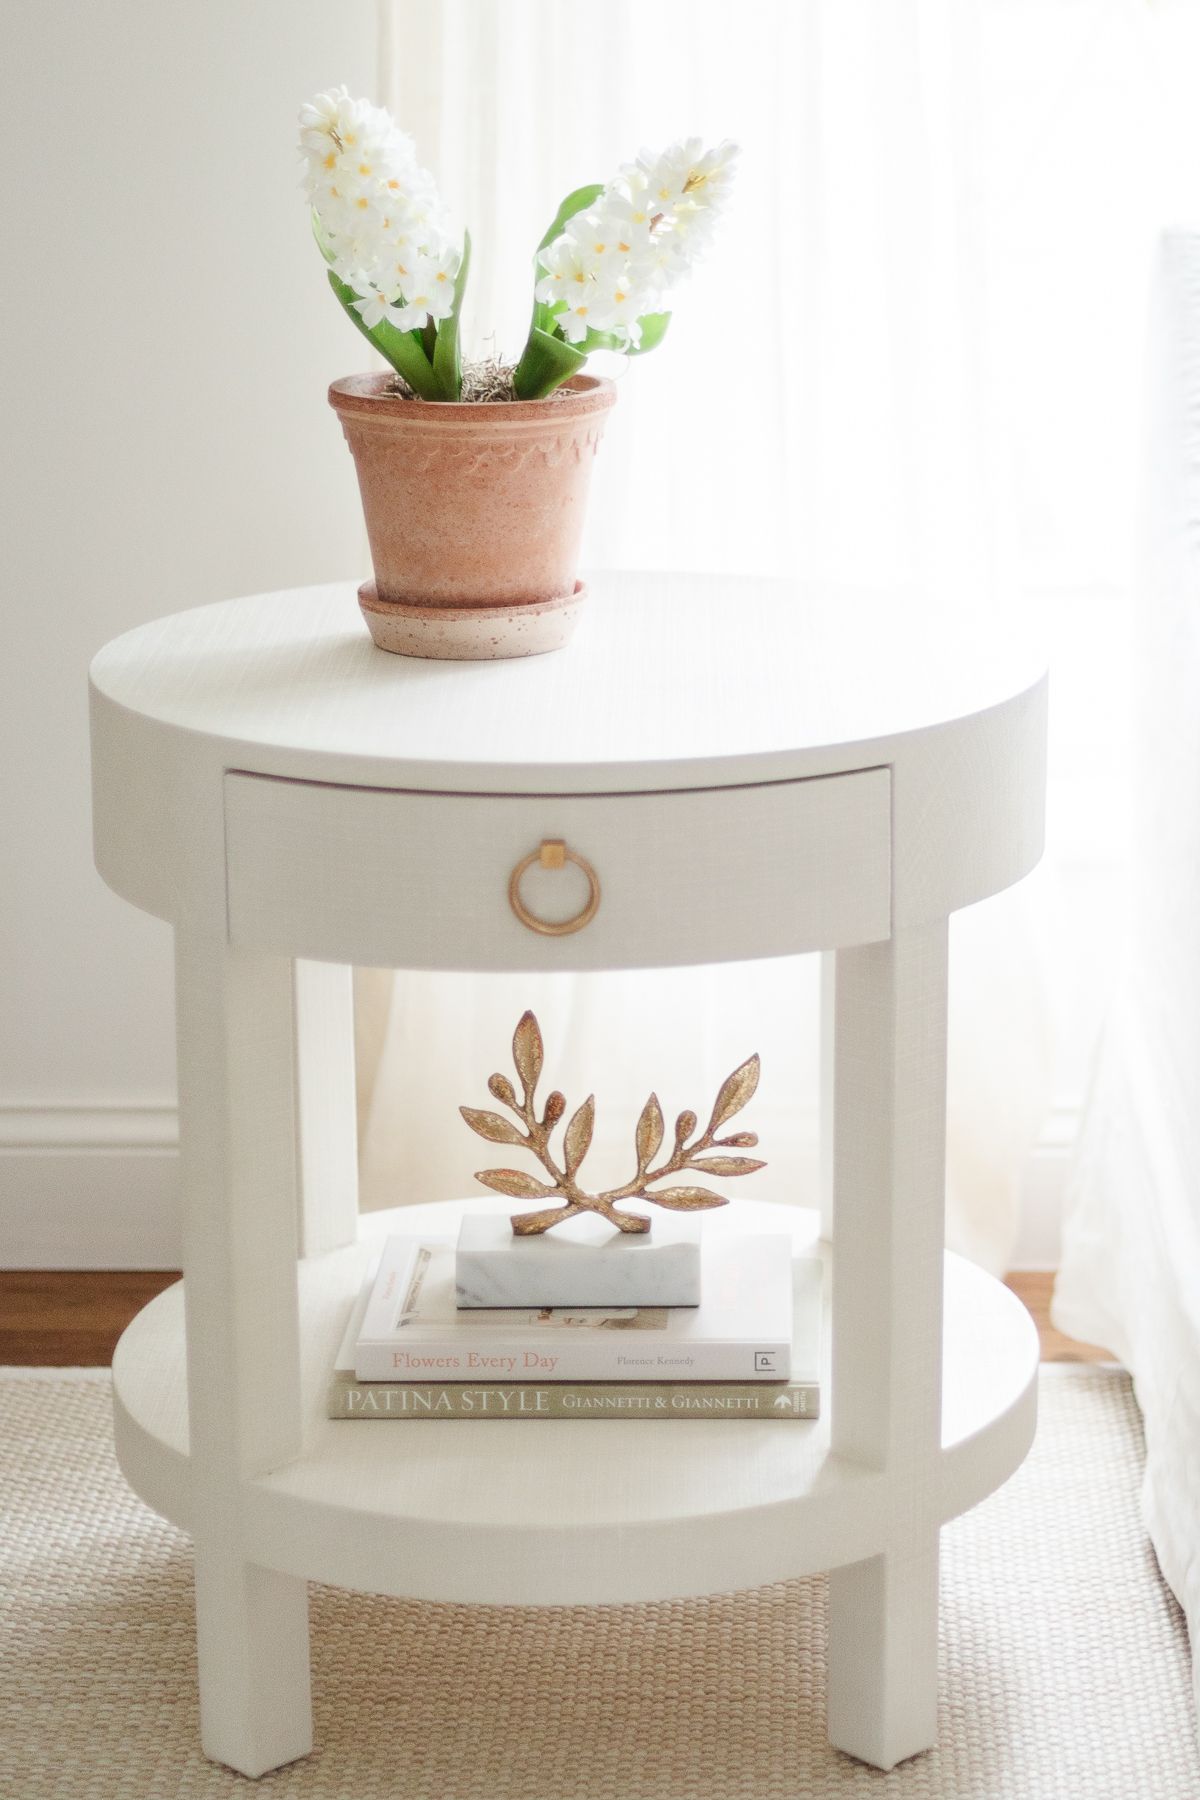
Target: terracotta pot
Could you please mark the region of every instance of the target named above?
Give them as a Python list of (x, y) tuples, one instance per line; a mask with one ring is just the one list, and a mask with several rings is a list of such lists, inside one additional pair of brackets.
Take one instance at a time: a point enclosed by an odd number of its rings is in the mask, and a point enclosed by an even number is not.
[[(611, 380), (577, 375), (553, 396), (533, 402), (445, 404), (406, 399), (389, 391), (393, 377), (384, 373), (348, 377), (333, 383), (328, 394), (355, 459), (375, 577), (360, 591), (363, 613), (377, 645), (394, 653), (440, 657), (519, 656), (560, 647), (578, 614), (577, 566), (592, 460), (617, 393)], [(477, 651), (456, 617), (471, 609), (484, 609)], [(447, 632), (443, 608), (456, 613), (455, 630)]]

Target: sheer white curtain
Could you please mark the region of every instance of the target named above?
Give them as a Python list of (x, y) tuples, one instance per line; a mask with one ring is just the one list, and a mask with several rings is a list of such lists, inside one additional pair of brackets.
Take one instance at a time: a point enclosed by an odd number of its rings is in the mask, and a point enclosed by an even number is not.
[[(750, 569), (952, 590), (981, 620), (981, 638), (1037, 607), (1066, 655), (1056, 689), (1058, 794), (1058, 863), (1020, 890), (961, 916), (954, 929), (949, 1239), (996, 1269), (1009, 1259), (1023, 1173), (1056, 1084), (1078, 1085), (1100, 953), (1071, 908), (1111, 853), (1111, 771), (1120, 764), (1112, 709), (1096, 706), (1092, 676), (1120, 612), (1126, 547), (1120, 426), (1131, 410), (1144, 203), (1162, 125), (1143, 66), (1150, 8), (1131, 0), (639, 0), (612, 0), (602, 11), (557, 0), (381, 0), (386, 98), (412, 133), (477, 242), (468, 331), (512, 352), (527, 322), (530, 253), (563, 192), (607, 175), (638, 146), (694, 132), (737, 138), (744, 148), (735, 205), (711, 258), (680, 300), (667, 345), (619, 374), (621, 397), (599, 459), (585, 558), (588, 565)], [(815, 1171), (815, 968), (804, 960), (723, 970), (568, 978), (362, 977), (363, 1186), (367, 1205), (470, 1191), (471, 1148), (454, 1112), (504, 1060), (512, 1023), (527, 1004), (542, 1017), (559, 1086), (597, 1090), (601, 1118), (620, 1130), (653, 1084), (668, 1105), (697, 1105), (751, 1048), (765, 1059), (756, 1119), (771, 1166), (755, 1190), (784, 1200), (801, 1194)], [(1074, 1058), (1065, 1076), (1051, 1039), (1055, 1013)]]
[(1138, 584), (1135, 862), (1131, 874), (1131, 928), (1077, 1160), (1054, 1312), (1061, 1329), (1112, 1348), (1132, 1373), (1147, 1432), (1143, 1509), (1161, 1569), (1186, 1609), (1193, 1645), (1200, 1642), (1200, 1295), (1200, 710), (1200, 232), (1169, 233), (1162, 248), (1152, 323), (1143, 546)]

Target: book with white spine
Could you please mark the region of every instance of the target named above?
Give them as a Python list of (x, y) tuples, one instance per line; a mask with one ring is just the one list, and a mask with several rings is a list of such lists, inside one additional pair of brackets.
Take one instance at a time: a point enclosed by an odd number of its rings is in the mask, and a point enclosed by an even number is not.
[(786, 1235), (723, 1236), (705, 1249), (702, 1302), (695, 1308), (459, 1309), (456, 1304), (454, 1246), (432, 1240), (396, 1236), (387, 1239), (355, 1347), (354, 1372), (359, 1381), (460, 1383), (787, 1382), (792, 1372), (793, 1295), (791, 1241)]

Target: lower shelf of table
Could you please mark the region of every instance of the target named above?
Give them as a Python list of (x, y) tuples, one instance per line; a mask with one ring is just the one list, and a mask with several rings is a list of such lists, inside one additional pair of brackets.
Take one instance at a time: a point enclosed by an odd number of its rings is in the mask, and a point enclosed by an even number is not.
[[(365, 1239), (392, 1230), (453, 1228), (460, 1205), (365, 1215), (360, 1244), (299, 1264), (305, 1445), (297, 1461), (244, 1483), (241, 1550), (249, 1560), (334, 1585), (418, 1598), (481, 1603), (596, 1604), (735, 1590), (857, 1561), (895, 1542), (896, 1497), (886, 1476), (831, 1453), (828, 1415), (828, 1329), (825, 1333), (823, 1419), (814, 1422), (676, 1421), (421, 1422), (331, 1421), (324, 1417), (324, 1388), (368, 1252)], [(943, 1447), (930, 1474), (931, 1504), (941, 1522), (969, 1508), (1002, 1483), (1024, 1458), (1034, 1432), (1038, 1343), (1031, 1319), (1012, 1294), (982, 1270), (947, 1254)], [(132, 1322), (118, 1346), (113, 1369), (117, 1452), (125, 1477), (150, 1506), (186, 1530), (193, 1526), (182, 1283), (157, 1296)], [(790, 1225), (796, 1251), (829, 1253), (817, 1243), (815, 1213), (744, 1201), (736, 1208), (738, 1226), (777, 1231)], [(714, 1230), (734, 1223), (716, 1213)]]

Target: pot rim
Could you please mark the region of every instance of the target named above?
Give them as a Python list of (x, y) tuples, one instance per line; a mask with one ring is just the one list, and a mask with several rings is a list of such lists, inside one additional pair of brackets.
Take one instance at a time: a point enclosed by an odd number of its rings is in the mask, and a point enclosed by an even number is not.
[(565, 422), (610, 409), (617, 397), (616, 383), (609, 377), (580, 374), (571, 377), (554, 394), (538, 400), (491, 402), (427, 402), (416, 400), (401, 405), (390, 387), (396, 376), (390, 371), (375, 371), (338, 378), (328, 388), (328, 402), (340, 416), (349, 415), (418, 430), (436, 430), (455, 425), (503, 431), (555, 421)]

